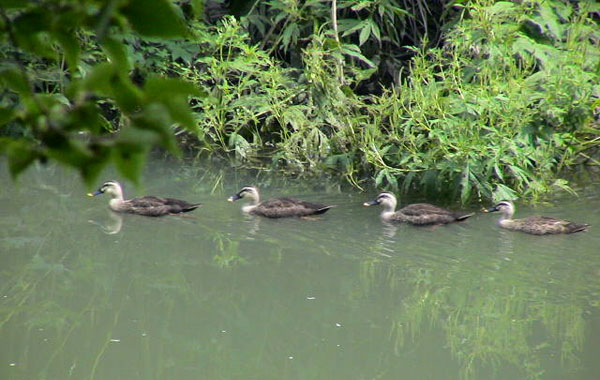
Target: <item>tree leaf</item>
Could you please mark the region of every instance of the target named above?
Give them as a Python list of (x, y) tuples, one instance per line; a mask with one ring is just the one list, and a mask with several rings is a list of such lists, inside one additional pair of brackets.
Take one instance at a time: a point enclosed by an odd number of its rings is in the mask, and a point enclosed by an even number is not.
[(171, 132), (170, 128), (173, 121), (165, 105), (157, 103), (152, 103), (147, 105), (144, 110), (132, 116), (131, 119), (133, 126), (138, 129), (154, 132), (158, 137), (158, 142), (172, 153), (177, 155), (180, 153), (176, 144), (175, 138)]
[(0, 8), (6, 9), (17, 8), (24, 8), (28, 4), (22, 0), (0, 0)]
[(66, 61), (70, 71), (74, 73), (77, 69), (79, 61), (79, 57), (80, 49), (78, 41), (74, 33), (63, 30), (59, 30), (52, 33), (53, 36), (59, 43), (64, 52)]
[(12, 108), (4, 107), (0, 107), (0, 126), (2, 126), (12, 121), (14, 118), (16, 114), (15, 110)]
[(134, 85), (129, 78), (115, 75), (111, 79), (110, 84), (112, 88), (112, 94), (118, 105), (121, 110), (127, 113), (132, 113), (138, 111), (142, 104), (143, 95), (139, 88)]
[(295, 44), (299, 33), (298, 24), (294, 23), (292, 23), (287, 26), (283, 32), (281, 37), (284, 50), (286, 53), (291, 41)]
[(361, 46), (367, 41), (371, 34), (371, 24), (369, 23), (364, 23), (364, 25), (361, 30), (359, 36), (359, 46)]
[(147, 80), (144, 88), (146, 98), (148, 102), (158, 102), (166, 106), (172, 119), (185, 127), (189, 130), (196, 131), (197, 127), (195, 120), (187, 101), (189, 96), (194, 96), (197, 98), (206, 96), (206, 93), (201, 92), (197, 87), (190, 83), (173, 78), (165, 78), (153, 76)]
[(358, 59), (372, 68), (375, 68), (376, 66), (372, 61), (367, 58), (360, 52), (360, 47), (359, 49), (356, 45), (350, 44), (343, 44), (341, 49), (342, 53), (353, 57)]
[(103, 40), (101, 45), (104, 50), (107, 54), (114, 68), (115, 68), (123, 75), (128, 75), (132, 68), (125, 46), (122, 42), (111, 36), (106, 36)]
[(79, 89), (75, 87), (81, 87), (82, 90), (88, 91), (107, 96), (112, 96), (113, 89), (110, 83), (117, 74), (113, 65), (109, 63), (100, 63), (95, 66), (81, 82), (74, 84), (73, 88), (69, 89), (71, 95)]
[(112, 157), (116, 167), (120, 174), (131, 181), (135, 184), (139, 184), (139, 176), (145, 164), (147, 156), (148, 149), (137, 144), (122, 144), (117, 145), (112, 152)]
[(88, 130), (94, 134), (99, 134), (104, 130), (108, 129), (109, 123), (104, 117), (99, 106), (92, 102), (86, 102), (75, 107), (67, 115), (64, 125), (64, 129), (68, 131)]
[(6, 149), (10, 174), (13, 179), (15, 178), (40, 156), (38, 152), (33, 148), (32, 144), (23, 140), (17, 140), (9, 143)]
[(12, 67), (8, 67), (0, 70), (0, 83), (21, 96), (28, 98), (32, 96), (31, 89), (29, 85), (28, 80), (24, 73), (16, 67)]
[(56, 55), (49, 45), (39, 37), (42, 32), (50, 32), (50, 14), (43, 11), (41, 7), (37, 7), (20, 15), (13, 21), (13, 26), (15, 30), (15, 38), (19, 47), (33, 53), (47, 58), (54, 59)]
[(380, 29), (379, 28), (372, 18), (370, 18), (369, 21), (371, 31), (373, 35), (377, 40), (378, 42), (381, 41)]
[(167, 78), (154, 75), (148, 78), (144, 86), (145, 94), (149, 100), (168, 99), (174, 97), (181, 97), (185, 98), (188, 96), (202, 97), (206, 96), (206, 92), (201, 91), (200, 89), (190, 82), (189, 82), (174, 78)]
[(143, 35), (151, 37), (161, 37), (165, 38), (178, 37), (182, 37), (186, 35), (186, 29), (181, 19), (174, 10), (169, 1), (165, 0), (129, 0), (128, 4), (121, 8), (121, 12), (125, 15), (134, 30)]

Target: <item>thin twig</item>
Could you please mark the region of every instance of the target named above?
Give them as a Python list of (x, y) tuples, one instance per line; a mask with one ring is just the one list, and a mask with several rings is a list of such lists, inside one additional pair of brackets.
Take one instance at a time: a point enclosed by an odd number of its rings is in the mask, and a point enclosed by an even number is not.
[[(339, 48), (341, 48), (341, 46), (339, 38), (337, 18), (337, 0), (332, 0), (332, 4), (331, 13), (333, 27), (334, 33), (334, 37), (336, 41)], [(344, 84), (343, 65), (342, 58), (338, 58), (338, 64), (337, 68), (338, 74), (338, 79), (341, 84)]]

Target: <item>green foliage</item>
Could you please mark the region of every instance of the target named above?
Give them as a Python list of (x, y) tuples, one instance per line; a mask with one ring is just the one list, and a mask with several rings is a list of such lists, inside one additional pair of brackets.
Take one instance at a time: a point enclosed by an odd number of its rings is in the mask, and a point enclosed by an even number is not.
[(1, 11), (2, 25), (0, 52), (3, 59), (0, 68), (0, 79), (2, 95), (0, 121), (12, 131), (23, 131), (20, 136), (3, 137), (0, 141), (0, 151), (8, 156), (11, 173), (16, 176), (36, 160), (44, 161), (52, 159), (78, 169), (87, 183), (93, 182), (103, 166), (111, 159), (123, 175), (136, 182), (146, 153), (154, 145), (161, 145), (177, 154), (178, 149), (170, 129), (176, 123), (190, 129), (196, 128), (187, 103), (187, 96), (200, 94), (195, 88), (178, 80), (149, 76), (141, 86), (131, 79), (132, 63), (122, 36), (130, 27), (140, 35), (165, 38), (186, 36), (187, 30), (182, 20), (167, 0), (108, 2), (89, 1), (50, 1), (13, 3)]
[[(222, 17), (228, 3), (209, 1), (176, 2), (180, 9), (165, 1), (99, 4), (91, 0), (70, 3), (52, 12), (42, 11), (42, 6), (53, 7), (54, 2), (15, 5), (3, 11), (1, 84), (0, 121), (4, 126), (0, 148), (9, 158), (11, 171), (15, 175), (36, 160), (54, 159), (79, 169), (88, 182), (110, 161), (114, 162), (124, 175), (134, 180), (148, 150), (157, 144), (177, 154), (180, 143), (198, 154), (203, 152), (233, 155), (244, 165), (306, 175), (339, 174), (359, 188), (366, 183), (405, 192), (420, 189), (467, 201), (477, 198), (537, 198), (554, 189), (570, 190), (567, 182), (559, 177), (562, 170), (583, 163), (597, 163), (598, 131), (593, 112), (600, 96), (598, 75), (600, 30), (593, 15), (598, 6), (586, 2), (574, 4), (559, 0), (520, 3), (488, 0), (456, 2), (448, 9), (444, 2), (352, 1), (327, 2), (286, 0), (254, 3), (245, 18)], [(211, 22), (220, 19), (215, 27), (197, 20), (203, 14)], [(185, 36), (174, 41), (156, 37)], [(231, 8), (241, 9), (239, 2), (231, 2)]]
[[(439, 49), (421, 50), (413, 62), (410, 78), (397, 88), (376, 99), (373, 118), (389, 119), (384, 128), (379, 125), (372, 125), (363, 146), (369, 146), (366, 157), (377, 169), (376, 183), (409, 189), (417, 179), (420, 185), (440, 191), (454, 190), (465, 203), (476, 193), (479, 197), (514, 198), (517, 194), (535, 198), (555, 187), (566, 188), (565, 182), (556, 179), (556, 172), (576, 162), (578, 152), (587, 138), (597, 136), (598, 131), (583, 129), (589, 116), (593, 93), (598, 95), (599, 29), (586, 17), (586, 8), (576, 10), (560, 2), (521, 5), (507, 2), (471, 2), (469, 7), (464, 9), (463, 19), (448, 34), (446, 45)], [(531, 32), (527, 26), (534, 21), (540, 27)]]
[[(594, 148), (598, 131), (588, 127), (593, 99), (598, 93), (599, 33), (586, 8), (560, 2), (519, 4), (504, 2), (481, 1), (465, 4), (456, 25), (447, 31), (444, 47), (415, 49), (409, 76), (379, 96), (356, 96), (357, 86), (371, 74), (375, 65), (363, 54), (365, 41), (360, 37), (357, 45), (337, 41), (335, 31), (325, 28), (304, 39), (304, 48), (299, 52), (301, 70), (281, 70), (276, 62), (248, 43), (236, 22), (228, 20), (215, 32), (219, 39), (203, 62), (206, 66), (189, 73), (200, 86), (213, 86), (210, 97), (201, 102), (205, 143), (214, 147), (213, 142), (245, 161), (265, 154), (264, 147), (272, 147), (271, 164), (295, 172), (321, 173), (324, 169), (338, 171), (358, 187), (366, 174), (371, 174), (376, 186), (406, 191), (418, 188), (468, 201), (474, 198), (536, 198), (554, 189), (570, 190), (566, 181), (557, 178), (557, 172), (580, 161), (582, 150)], [(325, 15), (319, 4), (285, 2), (274, 8), (300, 19), (304, 11)], [(344, 29), (347, 36), (355, 32), (351, 29)], [(363, 11), (372, 4), (365, 1)]]
[(265, 2), (257, 1), (245, 19), (254, 41), (259, 42), (261, 47), (294, 66), (300, 64), (301, 51), (308, 45), (315, 34), (324, 29), (330, 29), (335, 35), (335, 39), (347, 44), (353, 44), (361, 47), (361, 53), (377, 66), (377, 72), (369, 82), (370, 86), (380, 86), (379, 81), (388, 84), (392, 83), (406, 64), (408, 50), (403, 46), (420, 44), (423, 39), (439, 41), (442, 22), (447, 16), (445, 1), (425, 1), (373, 0), (354, 1), (344, 0), (328, 2), (309, 0), (275, 0)]
[(304, 71), (283, 68), (265, 52), (249, 44), (249, 39), (238, 22), (232, 18), (228, 18), (216, 29), (216, 35), (202, 28), (195, 29), (199, 43), (204, 47), (205, 55), (196, 59), (194, 67), (176, 63), (170, 69), (208, 92), (208, 96), (194, 100), (195, 110), (199, 112), (197, 137), (201, 140), (203, 150), (233, 152), (240, 160), (259, 165), (270, 165), (294, 172), (310, 172), (321, 171), (344, 160), (350, 167), (344, 172), (352, 176), (351, 161), (343, 158), (345, 153), (330, 157), (332, 153), (356, 144), (357, 140), (351, 127), (352, 109), (349, 105), (358, 102), (350, 87), (371, 74), (373, 69), (364, 70), (347, 63), (359, 58), (364, 64), (372, 65), (355, 45), (341, 44), (327, 34), (313, 36), (312, 41), (303, 52)]

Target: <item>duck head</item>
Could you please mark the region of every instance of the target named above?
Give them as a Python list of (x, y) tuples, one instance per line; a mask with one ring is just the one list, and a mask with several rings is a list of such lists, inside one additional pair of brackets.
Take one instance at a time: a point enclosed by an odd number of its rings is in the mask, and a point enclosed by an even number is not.
[(245, 186), (236, 194), (228, 198), (228, 201), (233, 202), (242, 198), (247, 198), (251, 199), (254, 203), (258, 203), (259, 201), (259, 195), (258, 190), (256, 187), (250, 186)]
[(505, 200), (498, 202), (497, 204), (490, 208), (482, 211), (490, 213), (491, 212), (501, 212), (504, 216), (508, 218), (512, 218), (513, 214), (514, 214), (515, 210), (513, 203), (509, 201)]
[(112, 198), (117, 198), (122, 199), (123, 195), (121, 185), (116, 181), (107, 181), (97, 190), (91, 193), (86, 194), (91, 197), (103, 194), (105, 193), (111, 195)]
[(395, 210), (397, 204), (397, 200), (394, 194), (389, 192), (382, 192), (373, 200), (363, 203), (363, 206), (381, 205), (387, 210), (391, 210), (391, 211)]

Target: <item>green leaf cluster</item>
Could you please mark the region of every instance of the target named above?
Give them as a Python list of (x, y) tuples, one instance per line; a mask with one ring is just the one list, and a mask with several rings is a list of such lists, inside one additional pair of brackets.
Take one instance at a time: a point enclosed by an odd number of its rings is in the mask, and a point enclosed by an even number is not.
[(188, 36), (188, 30), (183, 19), (168, 0), (84, 1), (46, 1), (32, 2), (9, 2), (0, 11), (1, 20), (0, 49), (2, 60), (0, 67), (0, 124), (8, 131), (0, 140), (0, 151), (8, 156), (10, 171), (14, 177), (36, 160), (43, 162), (52, 159), (77, 169), (87, 183), (92, 183), (105, 165), (112, 160), (122, 175), (137, 182), (147, 152), (153, 145), (160, 145), (175, 153), (179, 151), (171, 129), (174, 123), (194, 130), (195, 123), (187, 102), (190, 95), (200, 95), (194, 87), (177, 79), (155, 75), (146, 77), (142, 83), (137, 83), (131, 75), (133, 66), (124, 34), (132, 32), (144, 37), (167, 38)]

